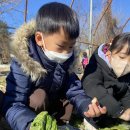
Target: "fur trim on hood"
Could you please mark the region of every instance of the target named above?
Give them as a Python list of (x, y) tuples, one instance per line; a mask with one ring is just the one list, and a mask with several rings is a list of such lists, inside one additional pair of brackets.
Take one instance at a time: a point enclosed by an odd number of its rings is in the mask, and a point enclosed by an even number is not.
[[(28, 50), (28, 39), (31, 35), (35, 34), (36, 28), (35, 20), (31, 20), (30, 22), (24, 24), (18, 29), (16, 31), (12, 36), (12, 41), (10, 46), (11, 50), (11, 55), (17, 59), (18, 59), (18, 60), (21, 65), (22, 70), (28, 75), (30, 75), (32, 80), (35, 81), (35, 80), (40, 78), (41, 77), (45, 76), (46, 72), (47, 73), (46, 69), (43, 68), (38, 62), (33, 60), (29, 55)], [(78, 61), (74, 61), (70, 68), (70, 73), (74, 72), (75, 66), (74, 68), (76, 62)]]
[(38, 62), (33, 60), (29, 55), (28, 50), (28, 39), (31, 35), (35, 34), (35, 27), (36, 25), (34, 20), (33, 20), (29, 22), (24, 24), (18, 29), (16, 31), (12, 36), (11, 50), (11, 54), (13, 54), (13, 55), (17, 60), (18, 58), (18, 60), (21, 65), (22, 70), (28, 75), (30, 75), (32, 80), (34, 81), (42, 76), (45, 76), (46, 72), (46, 71)]

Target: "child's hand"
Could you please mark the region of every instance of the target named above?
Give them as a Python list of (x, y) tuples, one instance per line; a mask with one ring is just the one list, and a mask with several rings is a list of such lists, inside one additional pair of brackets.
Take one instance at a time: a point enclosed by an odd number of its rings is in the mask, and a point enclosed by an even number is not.
[(84, 115), (89, 118), (92, 118), (101, 116), (102, 114), (106, 114), (107, 110), (106, 107), (100, 107), (99, 103), (97, 99), (98, 98), (94, 98), (92, 101), (92, 104), (89, 105), (89, 108), (87, 112), (84, 112)]
[(124, 111), (124, 112), (119, 118), (126, 121), (130, 121), (130, 108), (128, 108), (128, 109)]

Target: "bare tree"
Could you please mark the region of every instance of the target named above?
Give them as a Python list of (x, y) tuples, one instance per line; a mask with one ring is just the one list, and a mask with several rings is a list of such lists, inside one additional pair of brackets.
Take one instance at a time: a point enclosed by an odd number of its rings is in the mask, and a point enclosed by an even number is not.
[(7, 27), (8, 27), (7, 24), (1, 21), (0, 22), (0, 61), (3, 63), (8, 63), (10, 58), (9, 55), (9, 43), (8, 45), (9, 41), (9, 33)]
[(0, 0), (0, 15), (4, 14), (2, 13), (7, 13), (13, 10), (17, 7), (21, 0)]
[(122, 27), (121, 32), (122, 34), (123, 30), (130, 20), (130, 18), (128, 18)]
[(96, 29), (95, 29), (93, 37), (94, 39), (95, 44), (100, 45), (98, 44), (104, 43), (111, 42), (111, 41), (117, 34), (118, 31), (119, 33), (121, 28), (119, 27), (118, 26), (117, 18), (113, 18), (111, 5), (112, 1), (113, 0), (107, 0), (102, 12), (101, 13), (101, 17), (99, 21), (97, 23)]
[(110, 11), (109, 7), (110, 8), (112, 1), (113, 0), (107, 0), (107, 5), (104, 10), (103, 9), (102, 15), (99, 21), (98, 22), (93, 35), (95, 35), (98, 28), (104, 16), (109, 9)]

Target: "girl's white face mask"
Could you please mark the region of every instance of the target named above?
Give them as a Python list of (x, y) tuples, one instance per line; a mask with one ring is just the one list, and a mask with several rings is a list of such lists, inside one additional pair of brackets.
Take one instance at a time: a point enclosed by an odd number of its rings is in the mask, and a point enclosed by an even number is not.
[(44, 45), (44, 49), (43, 47), (42, 49), (44, 53), (49, 59), (58, 63), (63, 63), (72, 56), (73, 52), (71, 52), (67, 54), (60, 53), (52, 51), (47, 50), (45, 46), (44, 39), (43, 41)]
[(127, 74), (130, 73), (130, 63), (127, 63), (127, 64), (122, 74), (122, 76)]
[(117, 76), (118, 77), (120, 77), (129, 73), (130, 73), (130, 63), (126, 61), (121, 60), (111, 57), (111, 66), (113, 70)]

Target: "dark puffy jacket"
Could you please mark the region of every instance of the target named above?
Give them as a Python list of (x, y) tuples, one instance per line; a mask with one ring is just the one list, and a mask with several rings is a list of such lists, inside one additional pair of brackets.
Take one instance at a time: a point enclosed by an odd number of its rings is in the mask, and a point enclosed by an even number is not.
[(13, 48), (12, 52), (15, 56), (12, 61), (11, 63), (10, 72), (7, 77), (7, 86), (4, 101), (3, 108), (3, 112), (5, 115), (5, 117), (8, 122), (13, 130), (28, 130), (29, 125), (28, 124), (33, 121), (33, 120), (36, 116), (36, 112), (35, 114), (29, 107), (29, 97), (35, 89), (40, 88), (44, 89), (47, 93), (49, 96), (50, 101), (54, 102), (58, 100), (63, 97), (67, 97), (67, 98), (74, 106), (80, 114), (84, 114), (82, 113), (87, 110), (87, 105), (91, 102), (91, 98), (86, 95), (83, 90), (80, 81), (74, 73), (69, 73), (68, 70), (74, 59), (74, 55), (63, 64), (59, 64), (51, 61), (45, 56), (42, 50), (39, 46), (36, 45), (34, 36), (33, 35), (35, 32), (35, 23), (36, 22), (32, 21), (31, 22), (26, 25), (26, 24), (18, 30), (16, 32), (13, 38), (12, 46)]
[[(101, 105), (105, 106), (107, 107), (108, 115), (113, 117), (117, 117), (122, 113), (124, 108), (121, 102), (120, 101), (122, 98), (128, 94), (129, 94), (130, 78), (130, 74), (128, 74), (119, 78), (118, 79), (113, 71), (105, 61), (98, 55), (98, 49), (97, 49), (92, 56), (89, 63), (86, 68), (82, 79), (83, 85), (83, 87), (87, 95), (91, 97), (97, 97)], [(128, 100), (127, 102), (129, 102), (128, 104), (130, 104), (130, 103)], [(116, 63), (114, 64), (118, 64), (120, 63)]]

